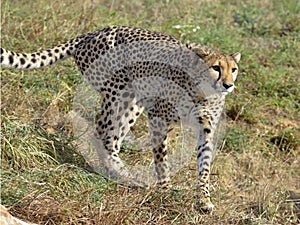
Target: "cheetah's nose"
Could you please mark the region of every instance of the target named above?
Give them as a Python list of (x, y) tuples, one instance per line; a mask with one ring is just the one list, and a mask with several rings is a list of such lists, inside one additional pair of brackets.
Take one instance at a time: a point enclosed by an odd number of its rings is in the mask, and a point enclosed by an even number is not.
[(224, 88), (228, 90), (229, 89), (233, 87), (233, 84), (229, 83), (223, 83), (223, 86), (226, 87)]

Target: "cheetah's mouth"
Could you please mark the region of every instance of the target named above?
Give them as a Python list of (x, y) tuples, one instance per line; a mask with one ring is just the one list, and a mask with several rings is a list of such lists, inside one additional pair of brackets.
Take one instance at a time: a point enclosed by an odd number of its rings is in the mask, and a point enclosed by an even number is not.
[(233, 92), (234, 88), (234, 84), (229, 84), (223, 83), (223, 85), (222, 94), (227, 95), (229, 93)]
[(221, 93), (224, 95), (226, 95), (230, 93), (230, 92), (226, 90), (222, 90)]

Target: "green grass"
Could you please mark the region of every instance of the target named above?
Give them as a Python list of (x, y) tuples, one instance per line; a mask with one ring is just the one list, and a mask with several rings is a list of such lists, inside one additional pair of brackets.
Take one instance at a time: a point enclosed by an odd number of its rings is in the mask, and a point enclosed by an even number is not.
[[(83, 157), (77, 152), (77, 143), (71, 123), (66, 119), (73, 106), (72, 102), (82, 78), (73, 61), (69, 59), (47, 68), (29, 71), (20, 71), (1, 69), (1, 203), (9, 208), (12, 214), (26, 220), (43, 224), (225, 224), (299, 224), (299, 204), (295, 199), (300, 191), (299, 175), (300, 171), (300, 87), (300, 63), (300, 4), (297, 0), (277, 1), (255, 0), (242, 2), (185, 0), (163, 1), (88, 1), (24, 1), (3, 0), (1, 7), (1, 47), (20, 52), (32, 52), (50, 47), (81, 34), (114, 24), (135, 26), (168, 33), (184, 42), (197, 42), (230, 53), (238, 51), (242, 53), (237, 88), (227, 99), (227, 130), (225, 141), (214, 162), (211, 181), (212, 199), (217, 209), (211, 214), (202, 213), (199, 209), (196, 189), (196, 163), (192, 160), (172, 178), (174, 190), (130, 189), (106, 180), (88, 169)], [(146, 126), (139, 124), (134, 132), (140, 133)]]

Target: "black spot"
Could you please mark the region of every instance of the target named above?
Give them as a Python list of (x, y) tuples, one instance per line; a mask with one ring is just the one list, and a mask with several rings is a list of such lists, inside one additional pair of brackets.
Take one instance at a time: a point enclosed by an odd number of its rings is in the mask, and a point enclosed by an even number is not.
[(202, 153), (200, 150), (197, 155), (197, 159), (199, 159), (201, 157)]
[(130, 121), (129, 119), (129, 124), (135, 123), (134, 122), (134, 120), (132, 118)]
[[(200, 183), (199, 187), (201, 188), (205, 187), (205, 183)], [(202, 176), (202, 172), (199, 172), (199, 176), (201, 177)]]
[(129, 92), (124, 92), (122, 95), (123, 98), (127, 98), (129, 96)]
[(209, 167), (210, 166), (208, 162), (204, 161), (203, 164), (203, 166), (205, 166)]
[(26, 62), (24, 58), (20, 58), (20, 61), (21, 65), (24, 65), (25, 63)]
[(36, 59), (34, 58), (32, 58), (31, 61), (32, 63), (36, 63)]
[(199, 117), (198, 120), (199, 124), (203, 124), (203, 120), (202, 117)]
[(2, 64), (3, 60), (3, 56), (1, 56), (0, 61)]
[(205, 146), (205, 144), (206, 146), (208, 142), (206, 140), (205, 143), (201, 145), (198, 146), (198, 150), (199, 150)]
[(12, 55), (9, 55), (8, 60), (9, 58), (9, 64), (13, 64), (14, 60)]
[(203, 157), (203, 160), (211, 159), (209, 158), (211, 157), (207, 155)]
[(59, 52), (59, 49), (55, 49), (54, 52), (57, 53)]
[(26, 67), (26, 69), (29, 69), (31, 66), (30, 62)]
[(41, 58), (42, 60), (46, 60), (47, 57), (44, 55), (42, 55)]
[(211, 133), (211, 130), (207, 128), (204, 128), (204, 132), (208, 134)]
[(202, 152), (208, 151), (212, 151), (211, 150), (209, 147), (204, 147), (206, 148), (202, 149)]
[(96, 47), (95, 46), (93, 50), (95, 51), (93, 52), (96, 52), (98, 51), (98, 48)]
[(0, 54), (4, 54), (2, 53), (4, 52), (2, 48), (0, 48)]

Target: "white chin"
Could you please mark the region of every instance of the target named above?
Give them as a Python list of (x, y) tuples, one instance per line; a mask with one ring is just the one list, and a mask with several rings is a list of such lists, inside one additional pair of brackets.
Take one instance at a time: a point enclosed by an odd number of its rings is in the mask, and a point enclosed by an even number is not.
[(230, 92), (227, 91), (222, 91), (222, 95), (226, 95)]

